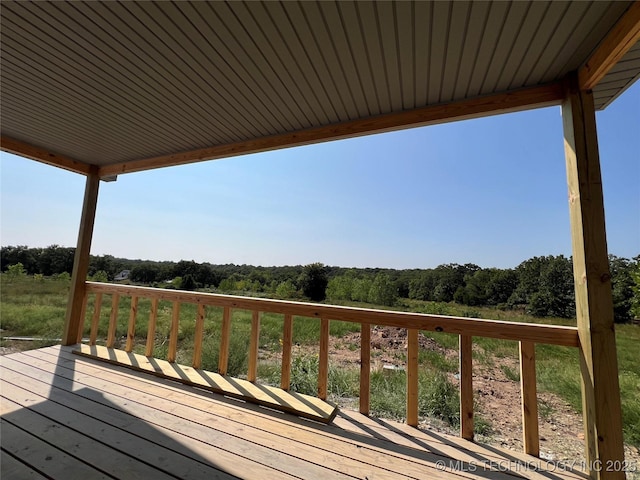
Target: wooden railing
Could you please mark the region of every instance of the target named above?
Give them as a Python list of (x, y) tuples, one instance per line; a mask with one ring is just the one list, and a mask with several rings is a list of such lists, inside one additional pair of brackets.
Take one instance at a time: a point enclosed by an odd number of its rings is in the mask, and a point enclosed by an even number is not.
[(539, 448), (535, 361), (535, 344), (547, 344), (574, 347), (579, 347), (577, 328), (405, 312), (389, 311), (194, 292), (88, 282), (83, 306), (86, 311), (89, 295), (95, 295), (89, 341), (92, 346), (96, 344), (103, 295), (111, 295), (111, 308), (106, 347), (115, 346), (119, 299), (124, 296), (131, 298), (125, 350), (131, 352), (134, 345), (139, 298), (150, 299), (151, 303), (148, 325), (145, 355), (151, 357), (153, 352), (159, 300), (172, 302), (172, 310), (167, 361), (176, 362), (181, 303), (197, 305), (192, 365), (196, 368), (201, 368), (205, 307), (218, 307), (223, 309), (218, 374), (227, 375), (232, 311), (238, 309), (252, 312), (247, 379), (253, 382), (257, 379), (258, 352), (261, 312), (283, 314), (281, 389), (290, 389), (292, 355), (293, 316), (316, 318), (320, 320), (318, 398), (326, 400), (328, 392), (329, 350), (329, 329), (331, 320), (359, 323), (361, 327), (360, 413), (369, 414), (370, 398), (370, 347), (371, 325), (407, 328), (407, 365), (406, 418), (409, 425), (418, 426), (418, 397), (419, 348), (418, 335), (420, 330), (459, 334), (460, 380), (460, 435), (466, 439), (473, 440), (474, 424), (474, 407), (472, 377), (472, 340), (474, 336), (518, 341), (520, 348), (520, 367), (524, 452), (538, 456)]

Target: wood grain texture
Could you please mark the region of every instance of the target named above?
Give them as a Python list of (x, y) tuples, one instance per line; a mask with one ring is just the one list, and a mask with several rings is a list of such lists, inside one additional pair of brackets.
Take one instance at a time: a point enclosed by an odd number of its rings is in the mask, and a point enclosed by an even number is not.
[(204, 328), (205, 306), (201, 304), (198, 304), (195, 327), (194, 336), (194, 342), (193, 359), (192, 366), (197, 369), (201, 368), (202, 362), (202, 347), (204, 332)]
[(89, 340), (90, 345), (95, 345), (97, 339), (97, 335), (99, 323), (102, 304), (102, 293), (97, 293), (94, 298), (94, 309), (91, 323), (90, 342)]
[(535, 344), (528, 342), (519, 342), (520, 366), (521, 399), (522, 407), (523, 439), (523, 447), (524, 453), (538, 457), (540, 453), (539, 440), (538, 410), (537, 405), (536, 371), (535, 360)]
[(419, 353), (419, 348), (418, 337), (419, 331), (415, 329), (409, 329), (407, 332), (407, 381), (406, 394), (407, 398), (406, 405), (406, 421), (409, 426), (418, 427), (418, 385), (419, 365), (418, 361)]
[(578, 80), (580, 89), (585, 90), (592, 90), (607, 74), (616, 64), (640, 39), (640, 2), (636, 1), (631, 3), (628, 9), (619, 20), (587, 61), (578, 71)]
[(83, 337), (84, 326), (86, 322), (86, 316), (88, 297), (88, 293), (85, 288), (84, 296), (82, 304), (82, 309), (80, 315), (80, 323), (78, 329), (76, 343), (82, 343)]
[(321, 318), (320, 322), (320, 335), (319, 358), (318, 389), (318, 398), (326, 401), (328, 394), (328, 373), (329, 369), (328, 365), (329, 349), (329, 334), (330, 324), (328, 318)]
[(290, 413), (325, 423), (330, 423), (337, 413), (337, 407), (317, 398), (292, 392), (286, 392), (278, 388), (261, 385), (248, 381), (220, 375), (216, 373), (210, 372), (157, 359), (149, 359), (143, 356), (129, 353), (119, 350), (96, 346), (81, 345), (74, 353), (83, 355), (135, 369), (211, 391)]
[(331, 320), (355, 322), (363, 324), (389, 326), (467, 335), (518, 341), (523, 340), (536, 343), (578, 347), (578, 336), (576, 327), (568, 327), (449, 316), (380, 310), (256, 298), (204, 293), (169, 290), (146, 287), (87, 282), (88, 292), (119, 293), (124, 296), (138, 295), (142, 297), (189, 303), (201, 303), (205, 305), (282, 314), (288, 314), (313, 318), (326, 318)]
[(229, 346), (231, 327), (231, 318), (232, 312), (230, 307), (224, 307), (223, 312), (223, 316), (221, 330), (221, 336), (219, 352), (219, 360), (218, 373), (221, 375), (226, 375), (228, 368)]
[(149, 317), (147, 335), (145, 354), (147, 356), (152, 356), (153, 354), (155, 342), (155, 336), (157, 319), (158, 305), (158, 298), (152, 298), (151, 301)]
[(113, 347), (115, 343), (117, 326), (119, 307), (119, 302), (120, 296), (117, 292), (112, 295), (112, 300), (108, 331), (106, 343), (107, 347)]
[(581, 91), (576, 76), (567, 79), (566, 98), (562, 105), (566, 165), (569, 196), (577, 325), (580, 342), (580, 358), (582, 375), (583, 409), (587, 464), (592, 466), (591, 477), (601, 479), (623, 479), (626, 475), (621, 471), (598, 471), (596, 461), (611, 465), (622, 464), (624, 457), (620, 396), (616, 350), (611, 281), (608, 259), (602, 187), (593, 94)]
[(248, 371), (247, 378), (249, 382), (255, 382), (257, 379), (258, 357), (259, 349), (260, 321), (260, 312), (256, 311), (252, 311), (251, 329), (249, 351)]
[(126, 342), (125, 351), (130, 352), (132, 351), (135, 343), (136, 321), (138, 306), (138, 296), (132, 296), (131, 298), (130, 313), (127, 334), (127, 338)]
[(167, 355), (167, 360), (171, 363), (176, 361), (179, 330), (180, 310), (180, 302), (174, 300), (172, 307), (172, 316), (170, 330), (169, 347)]
[(0, 150), (64, 169), (79, 174), (89, 175), (92, 171), (97, 173), (97, 167), (62, 155), (56, 154), (23, 142), (4, 136), (0, 137)]
[(191, 163), (206, 160), (211, 160), (296, 146), (306, 145), (325, 141), (349, 138), (367, 134), (387, 132), (412, 127), (423, 126), (442, 123), (559, 104), (563, 97), (562, 83), (551, 84), (522, 89), (460, 101), (407, 110), (397, 113), (387, 114), (288, 133), (199, 149), (105, 166), (100, 168), (100, 176), (107, 176)]
[(283, 327), (282, 350), (281, 381), (281, 388), (286, 391), (288, 391), (290, 387), (291, 371), (291, 356), (293, 333), (293, 317), (289, 314), (285, 314)]
[(74, 258), (73, 270), (62, 338), (63, 345), (70, 345), (76, 343), (81, 322), (81, 318), (86, 292), (86, 280), (90, 258), (90, 253), (100, 181), (95, 167), (87, 176), (82, 211), (76, 248)]
[(360, 379), (359, 402), (359, 411), (364, 415), (369, 415), (370, 411), (370, 384), (371, 362), (371, 326), (367, 324), (361, 324), (360, 367)]
[(473, 440), (474, 434), (474, 414), (473, 381), (472, 348), (472, 337), (467, 335), (459, 335), (459, 355), (460, 377), (460, 433), (461, 437), (467, 440)]
[[(180, 478), (189, 470), (189, 479), (229, 478), (204, 469), (217, 468), (242, 478), (290, 478), (287, 473), (297, 478), (384, 478), (506, 480), (519, 477), (535, 480), (544, 480), (550, 478), (584, 480), (584, 473), (576, 471), (552, 471), (543, 460), (535, 471), (521, 467), (537, 460), (520, 452), (478, 444), (441, 433), (416, 429), (394, 421), (370, 418), (353, 411), (341, 411), (331, 424), (323, 425), (217, 395), (205, 395), (198, 389), (170, 380), (139, 373), (131, 369), (73, 354), (72, 348), (55, 346), (1, 357), (2, 382), (17, 382), (23, 390), (17, 396), (13, 390), (9, 398), (22, 405), (39, 409), (42, 404), (51, 420), (66, 424), (94, 438), (103, 438), (101, 431), (114, 440), (109, 446)], [(512, 470), (499, 469), (468, 471), (461, 469), (472, 462), (476, 464), (513, 465)], [(48, 402), (56, 402), (62, 409), (71, 408), (81, 413), (64, 422), (59, 409), (47, 409)], [(439, 461), (460, 466), (456, 471), (440, 471), (435, 464)], [(138, 478), (132, 475), (111, 474), (118, 479)]]

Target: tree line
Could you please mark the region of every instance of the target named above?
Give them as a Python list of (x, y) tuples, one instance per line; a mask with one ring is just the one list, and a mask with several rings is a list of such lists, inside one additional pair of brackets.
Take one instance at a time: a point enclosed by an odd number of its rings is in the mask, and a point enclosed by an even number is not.
[[(95, 280), (112, 281), (117, 274), (124, 270), (130, 270), (129, 282), (168, 288), (178, 288), (187, 290), (204, 289), (226, 293), (247, 293), (284, 298), (306, 298), (316, 301), (350, 301), (392, 306), (402, 298), (438, 302), (452, 302), (472, 306), (491, 306), (503, 309), (523, 309), (534, 316), (575, 317), (575, 309), (572, 260), (561, 255), (533, 257), (512, 269), (482, 268), (474, 264), (446, 264), (430, 269), (343, 268), (316, 263), (308, 265), (268, 267), (228, 264), (220, 265), (182, 260), (177, 262), (133, 260), (104, 255), (90, 257), (89, 277)], [(10, 266), (20, 263), (27, 273), (51, 276), (72, 272), (75, 248), (53, 245), (45, 248), (31, 248), (24, 246), (7, 246), (0, 249), (0, 263), (3, 273)], [(640, 316), (640, 254), (631, 260), (611, 255), (609, 259), (615, 318), (618, 323)]]

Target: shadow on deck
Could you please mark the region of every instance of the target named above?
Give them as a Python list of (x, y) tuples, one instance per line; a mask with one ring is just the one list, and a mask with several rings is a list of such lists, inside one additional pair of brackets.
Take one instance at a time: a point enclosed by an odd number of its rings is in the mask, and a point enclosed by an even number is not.
[(522, 478), (542, 479), (587, 478), (583, 473), (564, 469), (533, 457), (476, 444), (457, 438), (419, 430), (394, 422), (370, 418), (355, 412), (341, 411), (331, 425), (325, 425), (112, 365), (73, 355), (70, 347), (50, 347), (1, 357), (1, 475), (3, 479), (24, 478), (122, 478), (179, 479), (218, 478), (302, 478), (306, 479), (359, 478), (363, 479), (406, 478), (424, 479), (483, 478), (507, 479)]

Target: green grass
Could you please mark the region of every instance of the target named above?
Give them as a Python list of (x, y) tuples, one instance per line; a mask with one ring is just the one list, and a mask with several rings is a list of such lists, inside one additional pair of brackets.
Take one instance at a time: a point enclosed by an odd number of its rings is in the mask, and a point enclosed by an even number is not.
[[(26, 336), (59, 338), (62, 332), (70, 281), (27, 277), (10, 280), (3, 274), (0, 278), (0, 323), (4, 336)], [(640, 356), (637, 349), (640, 344), (640, 326), (628, 324), (616, 326), (616, 336), (625, 441), (640, 447)], [(423, 350), (420, 354), (420, 414), (439, 417), (455, 425), (458, 413), (457, 392), (446, 379), (446, 372), (457, 372), (457, 363), (436, 352)], [(580, 374), (577, 349), (545, 345), (536, 345), (537, 389), (558, 394), (578, 412), (581, 408)], [(575, 320), (531, 318), (523, 313), (478, 307), (473, 309), (455, 304), (402, 300), (397, 308), (401, 310), (444, 315), (460, 316), (471, 315), (482, 318), (523, 322), (575, 325)], [(373, 413), (398, 418), (405, 416), (405, 378), (402, 372), (387, 374), (371, 372), (371, 408)], [(251, 312), (233, 311), (229, 369), (230, 375), (241, 376), (246, 374)], [(222, 308), (207, 308), (203, 346), (203, 368), (217, 371), (222, 315)], [(518, 358), (518, 342), (474, 337), (474, 361), (491, 365), (496, 357)], [(317, 385), (317, 357), (304, 355), (293, 360), (292, 387), (304, 393), (316, 394)], [(192, 362), (196, 312), (196, 306), (183, 304), (180, 311), (179, 346), (178, 361), (187, 364)], [(336, 397), (358, 397), (359, 371), (329, 366), (329, 392)], [(260, 348), (276, 357), (281, 349), (283, 315), (263, 314), (261, 319)], [(172, 309), (171, 302), (160, 301), (153, 355), (167, 359)], [(320, 324), (317, 319), (295, 317), (294, 322), (293, 345), (316, 346), (319, 338)], [(136, 353), (143, 353), (151, 301), (142, 299), (138, 303)], [(130, 298), (122, 298), (118, 307), (116, 346), (124, 347), (129, 318)], [(263, 380), (278, 386), (281, 366), (262, 361), (259, 365), (259, 376)], [(99, 343), (106, 339), (111, 303), (110, 295), (103, 297), (98, 333)], [(433, 332), (423, 332), (445, 348), (458, 349), (458, 335)], [(359, 324), (333, 321), (330, 328), (332, 336), (340, 337), (360, 329)], [(84, 337), (89, 335), (94, 298), (93, 294), (89, 300), (84, 327)], [(488, 431), (491, 427), (481, 418), (476, 418), (476, 431)], [(507, 377), (515, 381), (520, 376), (516, 370), (501, 366)], [(543, 416), (552, 416), (553, 412), (542, 403), (540, 410)], [(36, 348), (44, 346), (46, 342), (34, 342), (29, 346)], [(371, 305), (348, 303), (352, 305), (371, 308)]]

